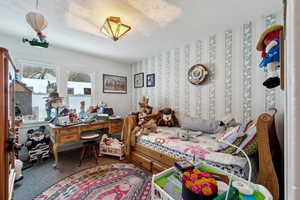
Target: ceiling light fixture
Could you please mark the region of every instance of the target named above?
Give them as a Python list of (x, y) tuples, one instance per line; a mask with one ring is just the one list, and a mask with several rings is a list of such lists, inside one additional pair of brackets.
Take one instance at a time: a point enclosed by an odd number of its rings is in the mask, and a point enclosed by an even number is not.
[(108, 37), (115, 41), (119, 40), (122, 37), (129, 31), (131, 30), (131, 27), (127, 25), (121, 23), (121, 21), (120, 17), (110, 17), (106, 19), (104, 24), (101, 29), (101, 32), (107, 36)]

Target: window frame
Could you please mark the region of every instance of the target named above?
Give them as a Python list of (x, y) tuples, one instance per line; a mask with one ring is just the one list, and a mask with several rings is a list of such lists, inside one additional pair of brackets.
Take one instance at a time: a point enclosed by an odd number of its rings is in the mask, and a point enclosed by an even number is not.
[[(55, 72), (55, 82), (57, 86), (57, 91), (58, 89), (59, 81), (58, 76), (59, 76), (58, 72), (58, 68), (56, 65), (45, 62), (29, 60), (18, 60), (18, 61), (20, 68), (21, 82), (23, 78), (26, 78), (23, 75), (24, 68), (29, 67), (35, 68), (33, 67), (42, 68), (46, 68), (53, 69)], [(41, 123), (45, 121), (41, 119), (41, 116), (38, 116), (38, 119), (26, 121), (24, 121), (24, 124)], [(50, 95), (46, 92), (47, 93), (36, 93), (33, 89), (32, 94), (33, 95)]]

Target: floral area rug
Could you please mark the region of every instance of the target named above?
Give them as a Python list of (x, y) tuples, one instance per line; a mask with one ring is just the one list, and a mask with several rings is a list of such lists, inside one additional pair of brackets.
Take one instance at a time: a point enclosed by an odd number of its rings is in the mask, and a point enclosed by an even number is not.
[(36, 197), (35, 200), (150, 200), (151, 190), (151, 177), (146, 173), (130, 164), (117, 163), (117, 164), (106, 165), (98, 166), (93, 168), (87, 169), (68, 177), (57, 183), (41, 194)]

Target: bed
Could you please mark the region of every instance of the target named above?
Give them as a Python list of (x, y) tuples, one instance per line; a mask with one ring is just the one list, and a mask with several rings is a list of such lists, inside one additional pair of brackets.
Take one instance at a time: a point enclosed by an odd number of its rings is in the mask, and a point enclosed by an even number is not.
[[(202, 136), (198, 145), (183, 141), (168, 139), (165, 132), (176, 132), (176, 130), (161, 128), (159, 134), (151, 134), (148, 136), (141, 136), (136, 139), (135, 135), (131, 134), (137, 123), (137, 118), (134, 116), (127, 116), (124, 121), (122, 137), (126, 147), (126, 158), (140, 167), (154, 174), (160, 172), (173, 166), (175, 161), (183, 159), (193, 159), (193, 153), (198, 152), (198, 157), (206, 161), (207, 163), (231, 172), (233, 171), (236, 175), (243, 177), (248, 173), (245, 159), (237, 156), (233, 156), (229, 154), (225, 155), (211, 151), (207, 154), (207, 150), (213, 150), (215, 145), (214, 140), (209, 138), (204, 138), (208, 136)], [(279, 168), (279, 161), (281, 154), (279, 143), (275, 129), (275, 125), (274, 118), (276, 113), (276, 109), (271, 109), (269, 113), (264, 113), (259, 116), (256, 123), (258, 146), (258, 154), (257, 174), (255, 174), (255, 182), (264, 186), (269, 189), (273, 195), (275, 200), (279, 198), (279, 183), (277, 175)], [(152, 115), (151, 118), (156, 119), (157, 115)]]

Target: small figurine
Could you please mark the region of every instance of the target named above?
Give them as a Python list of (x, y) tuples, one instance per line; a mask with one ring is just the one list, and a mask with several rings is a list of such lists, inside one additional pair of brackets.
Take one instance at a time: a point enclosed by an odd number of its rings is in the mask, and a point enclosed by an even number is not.
[(23, 121), (23, 117), (21, 109), (19, 104), (17, 103), (16, 102), (15, 109), (15, 122), (16, 126), (20, 126), (21, 125)]
[(76, 114), (76, 109), (70, 109), (69, 115), (70, 119), (70, 122), (73, 123), (77, 123), (78, 121), (77, 112)]
[(77, 116), (81, 119), (84, 118), (85, 114), (86, 116), (85, 109), (85, 101), (81, 101), (80, 104), (80, 109), (79, 116)]
[(54, 122), (58, 114), (58, 108), (64, 107), (63, 106), (63, 98), (59, 97), (59, 94), (57, 92), (53, 92), (48, 95), (50, 96), (46, 98), (46, 105), (47, 119), (46, 117), (45, 121), (49, 121), (50, 123)]

